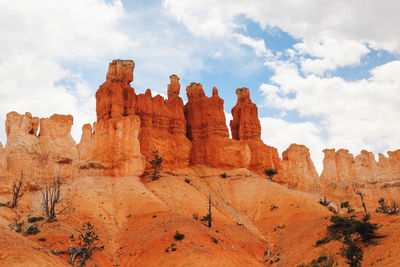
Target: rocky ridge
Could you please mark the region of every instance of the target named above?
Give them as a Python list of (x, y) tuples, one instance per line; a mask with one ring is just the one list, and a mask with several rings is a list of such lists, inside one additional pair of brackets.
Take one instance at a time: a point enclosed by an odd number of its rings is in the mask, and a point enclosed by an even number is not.
[(49, 118), (37, 118), (28, 113), (21, 115), (15, 112), (8, 113), (6, 123), (7, 143), (5, 147), (0, 146), (0, 169), (5, 181), (23, 173), (29, 181), (29, 187), (38, 188), (45, 182), (59, 175), (66, 179), (85, 176), (140, 176), (146, 168), (150, 168), (149, 162), (153, 156), (153, 151), (157, 150), (163, 159), (163, 167), (170, 170), (186, 168), (198, 165), (224, 169), (246, 168), (261, 175), (265, 169), (271, 168), (278, 169), (278, 174), (272, 179), (291, 188), (312, 193), (320, 197), (325, 195), (330, 199), (337, 202), (346, 198), (357, 204), (356, 190), (366, 194), (369, 203), (375, 203), (381, 197), (394, 200), (400, 189), (400, 150), (388, 153), (388, 158), (380, 153), (378, 163), (371, 152), (363, 151), (355, 157), (346, 150), (325, 149), (323, 174), (318, 175), (312, 162), (308, 148), (303, 145), (292, 144), (280, 157), (276, 148), (264, 144), (261, 138), (261, 129), (257, 107), (251, 100), (249, 88), (240, 88), (236, 90), (237, 104), (232, 108), (231, 139), (225, 122), (224, 101), (219, 97), (217, 88), (213, 88), (211, 97), (206, 96), (200, 83), (191, 83), (186, 89), (188, 101), (185, 105), (179, 96), (181, 88), (178, 75), (170, 75), (167, 100), (159, 95), (153, 97), (149, 88), (144, 94), (137, 94), (130, 84), (133, 80), (133, 72), (135, 65), (132, 60), (115, 60), (110, 63), (106, 79), (96, 93), (96, 106), (97, 120), (93, 125), (87, 124), (83, 126), (81, 141), (77, 145), (69, 133), (74, 119), (69, 115), (54, 115)]

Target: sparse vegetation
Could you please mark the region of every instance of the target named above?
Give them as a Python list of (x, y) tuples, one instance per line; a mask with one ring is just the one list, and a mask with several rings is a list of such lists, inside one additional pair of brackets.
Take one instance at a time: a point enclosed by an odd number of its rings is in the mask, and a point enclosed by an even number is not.
[(33, 225), (32, 225), (26, 230), (25, 234), (28, 235), (35, 235), (41, 231), (39, 230), (37, 225), (35, 224)]
[(319, 201), (320, 204), (324, 206), (328, 206), (331, 202), (327, 200), (326, 196), (325, 195), (323, 201), (321, 198)]
[(158, 154), (158, 150), (154, 150), (153, 153), (154, 159), (150, 161), (150, 163), (152, 166), (154, 170), (152, 178), (154, 180), (156, 180), (160, 178), (159, 172), (162, 167), (162, 163), (163, 159)]
[(209, 196), (209, 213), (201, 219), (201, 221), (205, 221), (209, 223), (207, 225), (210, 229), (212, 225), (212, 216), (211, 205), (212, 207), (211, 200), (211, 193)]
[(28, 222), (30, 223), (34, 223), (38, 221), (44, 220), (44, 218), (40, 216), (41, 217), (32, 217), (28, 218)]
[(331, 241), (331, 238), (327, 236), (323, 238), (317, 241), (316, 241), (315, 245), (318, 246), (328, 243)]
[(361, 266), (361, 262), (363, 258), (363, 252), (361, 247), (356, 244), (354, 240), (350, 237), (346, 236), (344, 243), (344, 245), (341, 249), (341, 255), (346, 258), (346, 263), (348, 263), (350, 267), (357, 267)]
[(336, 266), (338, 265), (335, 255), (331, 252), (324, 249), (320, 254), (320, 255), (317, 259), (313, 259), (309, 264), (302, 264), (296, 266), (298, 267), (331, 267)]
[(347, 202), (341, 202), (340, 207), (341, 208), (347, 208), (347, 213), (351, 213), (354, 212), (354, 209), (352, 209), (349, 203), (349, 201), (345, 201)]
[(376, 209), (377, 214), (378, 213), (389, 214), (389, 215), (400, 214), (400, 207), (398, 206), (396, 201), (392, 201), (392, 203), (390, 207), (386, 202), (384, 198), (380, 198), (380, 199), (378, 202), (380, 206)]
[(264, 169), (264, 174), (268, 176), (269, 176), (269, 180), (273, 181), (272, 180), (273, 176), (274, 176), (279, 173), (278, 172), (276, 169), (272, 168), (269, 169)]
[(22, 198), (23, 194), (23, 193), (20, 192), (23, 182), (23, 172), (21, 171), (20, 179), (17, 184), (14, 180), (12, 191), (13, 193), (13, 197), (10, 206), (11, 208), (15, 208), (18, 204), (19, 200)]
[(58, 213), (56, 213), (56, 205), (59, 203), (60, 199), (60, 192), (61, 182), (60, 175), (58, 175), (57, 179), (53, 179), (53, 184), (50, 185), (46, 183), (45, 189), (41, 190), (42, 196), (42, 205), (45, 210), (48, 222), (54, 221)]
[(172, 237), (177, 241), (180, 241), (184, 239), (185, 235), (180, 233), (177, 231), (176, 230), (176, 234)]
[(171, 249), (172, 253), (173, 252), (177, 250), (176, 244), (173, 242), (172, 242), (169, 247), (168, 246), (165, 250), (165, 252), (169, 253)]
[(227, 178), (227, 174), (225, 172), (220, 175), (222, 179), (223, 178)]
[[(83, 266), (85, 265), (87, 259), (88, 259), (92, 256), (94, 251), (99, 250), (103, 250), (105, 246), (99, 246), (100, 241), (98, 236), (94, 230), (94, 226), (89, 221), (82, 226), (81, 232), (79, 236), (79, 242), (78, 247), (73, 246), (66, 250), (62, 251), (56, 251), (52, 250), (51, 252), (56, 255), (64, 254), (68, 252), (71, 253), (69, 264), (73, 265), (74, 262), (77, 256), (81, 255), (80, 265)], [(73, 238), (73, 235), (70, 236)]]

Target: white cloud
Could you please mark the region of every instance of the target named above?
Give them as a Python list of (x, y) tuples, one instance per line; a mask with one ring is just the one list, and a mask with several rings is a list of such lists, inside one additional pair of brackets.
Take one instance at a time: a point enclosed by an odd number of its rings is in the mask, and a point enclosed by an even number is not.
[(310, 149), (310, 153), (316, 168), (319, 173), (322, 171), (322, 166), (323, 154), (320, 146), (324, 144), (324, 140), (320, 137), (321, 133), (321, 128), (310, 122), (294, 123), (288, 122), (282, 119), (266, 117), (261, 117), (260, 121), (262, 129), (261, 139), (267, 144), (276, 147), (281, 155), (290, 145), (294, 143), (306, 145)]
[(384, 49), (395, 53), (400, 53), (400, 28), (393, 26), (398, 24), (398, 13), (400, 9), (400, 1), (390, 0), (384, 2), (371, 0), (350, 2), (345, 0), (333, 1), (310, 0), (304, 1), (284, 1), (262, 0), (254, 1), (250, 3), (238, 0), (207, 0), (199, 2), (192, 1), (164, 0), (164, 5), (177, 20), (185, 24), (192, 33), (207, 37), (225, 36), (234, 35), (236, 30), (244, 28), (243, 21), (236, 18), (241, 16), (254, 21), (269, 32), (277, 26), (294, 37), (303, 40), (291, 51), (296, 51), (300, 55), (310, 55), (316, 58), (314, 63), (310, 58), (302, 62), (303, 71), (320, 75), (327, 70), (333, 70), (338, 67), (358, 64), (362, 56), (370, 52), (368, 46), (374, 49)]
[[(306, 137), (302, 138), (304, 143), (310, 142), (311, 147), (318, 141), (320, 148), (346, 148), (356, 155), (363, 149), (371, 150), (375, 152), (382, 152), (398, 148), (400, 141), (400, 126), (396, 122), (400, 113), (400, 106), (398, 105), (400, 98), (398, 91), (400, 87), (400, 79), (398, 75), (400, 68), (400, 61), (394, 61), (378, 67), (371, 71), (371, 78), (348, 83), (339, 77), (324, 78), (313, 75), (302, 77), (294, 64), (286, 62), (270, 62), (266, 64), (276, 72), (271, 79), (275, 85), (263, 85), (259, 88), (266, 95), (266, 104), (281, 109), (296, 111), (305, 118), (314, 118), (320, 123), (325, 135), (316, 134), (325, 138), (306, 141)], [(278, 92), (274, 87), (279, 87)], [(270, 90), (271, 86), (275, 90)]]
[(266, 48), (264, 40), (260, 39), (256, 39), (246, 36), (242, 34), (236, 34), (238, 33), (234, 34), (234, 35), (240, 43), (246, 45), (250, 47), (255, 50), (256, 55), (260, 56), (264, 55), (265, 56), (272, 56), (272, 53)]
[(7, 113), (14, 110), (20, 113), (30, 112), (35, 116), (48, 117), (55, 113), (70, 114), (74, 115), (73, 137), (79, 142), (82, 124), (95, 121), (95, 107), (94, 92), (80, 74), (73, 71), (68, 65), (84, 65), (97, 64), (107, 56), (125, 52), (135, 47), (135, 43), (128, 37), (117, 29), (119, 21), (124, 16), (121, 2), (117, 0), (109, 2), (90, 0), (83, 0), (67, 1), (53, 0), (51, 1), (1, 1), (0, 6), (0, 47), (1, 51), (0, 58), (0, 139), (4, 144), (5, 138), (4, 121)]

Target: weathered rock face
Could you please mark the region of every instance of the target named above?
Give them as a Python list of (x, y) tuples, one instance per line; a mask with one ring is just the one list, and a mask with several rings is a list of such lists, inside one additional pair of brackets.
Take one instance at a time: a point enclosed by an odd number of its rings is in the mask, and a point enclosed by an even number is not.
[(376, 162), (373, 154), (364, 150), (360, 154), (355, 157), (346, 150), (341, 149), (335, 152), (335, 149), (324, 149), (325, 156), (324, 161), (324, 168), (321, 177), (323, 188), (322, 192), (329, 198), (339, 202), (345, 199), (350, 201), (355, 206), (360, 206), (359, 196), (354, 191), (358, 191), (364, 194), (367, 206), (373, 207), (377, 206), (378, 200), (382, 197), (388, 200), (397, 199), (400, 192), (400, 150), (393, 152), (388, 152), (389, 157), (387, 159), (384, 155), (380, 154), (379, 162)]
[(147, 90), (145, 94), (137, 95), (137, 113), (141, 120), (141, 129), (139, 139), (141, 152), (146, 158), (147, 166), (150, 167), (149, 161), (153, 160), (153, 151), (158, 151), (163, 160), (163, 167), (170, 169), (181, 168), (189, 166), (189, 159), (191, 147), (191, 143), (186, 137), (186, 122), (183, 110), (183, 102), (179, 95), (179, 79), (176, 75), (172, 75), (170, 84), (168, 86), (169, 97), (166, 101), (160, 94), (152, 98), (150, 90)]
[[(54, 115), (49, 118), (41, 119), (34, 117), (29, 113), (22, 115), (15, 112), (11, 112), (7, 114), (6, 124), (7, 142), (5, 150), (8, 171), (15, 176), (19, 176), (21, 172), (27, 177), (29, 186), (34, 187), (38, 187), (59, 174), (64, 180), (76, 176), (78, 155), (75, 143), (70, 134), (70, 130), (73, 122), (72, 116)], [(36, 134), (40, 124), (40, 134), (37, 136)]]
[(251, 158), (248, 168), (253, 171), (259, 173), (263, 173), (264, 169), (278, 169), (278, 174), (273, 178), (281, 182), (282, 170), (281, 161), (277, 149), (264, 144), (261, 139), (261, 128), (258, 116), (258, 107), (250, 100), (250, 93), (248, 88), (240, 88), (236, 90), (237, 98), (237, 103), (231, 110), (233, 118), (230, 123), (232, 138), (236, 140), (242, 140), (246, 142), (250, 148)]
[(5, 175), (4, 174), (6, 171), (6, 153), (4, 148), (3, 147), (2, 143), (0, 141), (0, 169), (1, 175)]
[(83, 126), (83, 132), (80, 144), (78, 146), (80, 157), (82, 161), (80, 168), (81, 175), (119, 176), (130, 176), (141, 175), (144, 170), (144, 158), (140, 153), (140, 147), (138, 139), (140, 124), (140, 118), (134, 115), (124, 117), (102, 120), (94, 124), (94, 132), (89, 124)]
[(225, 116), (223, 108), (224, 102), (218, 95), (218, 90), (214, 87), (212, 97), (206, 97), (201, 84), (197, 83), (192, 83), (186, 89), (188, 101), (184, 108), (187, 124), (187, 135), (190, 140), (194, 140), (203, 139), (215, 136), (229, 138), (229, 133), (226, 124)]
[(230, 123), (232, 138), (238, 140), (259, 140), (261, 137), (261, 129), (260, 122), (258, 116), (258, 109), (256, 105), (251, 101), (250, 97), (250, 93), (248, 88), (240, 88), (236, 90), (237, 98), (237, 104), (232, 109), (232, 113), (233, 119)]
[(250, 160), (250, 150), (246, 142), (229, 139), (229, 133), (226, 125), (225, 114), (223, 108), (224, 101), (218, 95), (218, 91), (214, 86), (212, 97), (206, 97), (201, 84), (197, 83), (193, 83), (186, 88), (188, 101), (184, 108), (187, 125), (187, 136), (192, 142), (192, 148), (190, 162), (192, 164), (197, 164), (223, 168), (242, 167), (248, 167)]
[[(134, 65), (133, 61), (124, 61), (119, 60), (111, 62), (109, 69), (106, 82), (100, 87), (96, 94), (96, 98), (97, 124), (93, 135), (97, 136), (99, 129), (107, 129), (108, 126), (99, 123), (110, 120), (110, 125), (116, 124), (118, 120), (125, 121), (125, 117), (136, 116), (140, 118), (140, 124), (137, 125), (140, 130), (138, 136), (140, 144), (140, 150), (133, 149), (127, 153), (136, 158), (137, 171), (135, 171), (133, 166), (127, 168), (124, 163), (120, 162), (124, 170), (130, 170), (126, 175), (137, 175), (143, 172), (143, 166), (151, 167), (149, 163), (153, 158), (153, 151), (157, 150), (163, 159), (163, 167), (171, 169), (185, 167), (189, 166), (189, 158), (191, 146), (190, 142), (186, 137), (186, 122), (183, 110), (183, 102), (179, 95), (180, 86), (178, 76), (171, 74), (168, 90), (169, 99), (165, 100), (162, 96), (158, 95), (153, 98), (149, 89), (143, 94), (136, 95), (133, 88), (129, 84), (133, 78), (133, 71)], [(87, 156), (86, 161), (98, 161), (100, 165), (115, 169), (118, 164), (114, 160), (110, 162), (103, 157), (95, 157), (95, 152), (87, 152), (90, 143), (94, 147), (88, 150), (95, 151), (102, 151), (103, 148), (99, 147), (98, 138), (94, 137), (92, 141), (88, 136), (89, 128), (83, 131), (82, 141), (80, 145), (80, 154)], [(130, 141), (135, 148), (136, 144), (132, 138), (128, 140), (116, 140), (114, 145), (110, 145), (110, 147), (117, 147), (121, 142), (129, 146)], [(122, 129), (124, 135), (131, 135), (133, 129), (124, 126)], [(108, 142), (113, 142), (112, 133), (103, 132), (104, 135), (108, 135)], [(107, 171), (110, 175), (121, 175), (121, 171), (119, 170), (115, 173)], [(122, 160), (127, 160), (126, 155), (122, 155), (117, 159)], [(143, 163), (139, 163), (140, 154), (144, 155)], [(131, 154), (139, 151), (139, 154), (135, 156)]]
[(287, 183), (289, 188), (297, 189), (302, 191), (309, 192), (320, 193), (320, 185), (319, 176), (312, 161), (310, 157), (309, 149), (305, 145), (292, 144), (287, 150), (282, 153), (282, 162), (284, 174), (281, 176), (285, 178), (281, 181)]
[(104, 119), (117, 118), (130, 115), (134, 115), (135, 113), (136, 96), (133, 89), (130, 85), (130, 83), (133, 79), (133, 73), (134, 63), (130, 60), (115, 60), (110, 63), (106, 82), (102, 84), (96, 94), (96, 105), (97, 121), (100, 121)]

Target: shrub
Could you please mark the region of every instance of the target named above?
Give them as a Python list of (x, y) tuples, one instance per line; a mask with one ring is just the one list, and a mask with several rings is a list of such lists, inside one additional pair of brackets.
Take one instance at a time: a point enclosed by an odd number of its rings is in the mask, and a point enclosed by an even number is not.
[(307, 265), (303, 263), (303, 264), (298, 265), (297, 267), (332, 267), (336, 265), (337, 265), (336, 258), (333, 253), (324, 249), (320, 254), (320, 256), (316, 259), (314, 259), (308, 264)]
[(400, 213), (400, 207), (398, 207), (397, 202), (393, 201), (391, 206), (389, 206), (386, 202), (384, 198), (381, 198), (378, 202), (380, 206), (376, 209), (377, 214), (378, 213), (389, 214), (389, 215), (398, 214)]
[(27, 235), (35, 235), (40, 232), (40, 231), (37, 226), (38, 225), (31, 225), (27, 230), (25, 233)]
[(154, 171), (152, 179), (155, 180), (159, 179), (160, 176), (159, 173), (160, 168), (161, 170), (163, 158), (158, 155), (158, 150), (154, 150), (153, 153), (154, 159), (150, 161), (150, 163), (152, 166), (154, 170)]
[(353, 216), (348, 217), (332, 216), (331, 219), (332, 224), (328, 226), (328, 230), (332, 236), (335, 235), (340, 234), (343, 236), (348, 236), (354, 234), (358, 234), (364, 243), (370, 242), (372, 239), (380, 237), (376, 234), (376, 230), (379, 229), (378, 225), (374, 223), (369, 223), (370, 217), (369, 213), (362, 218), (362, 220), (358, 220)]
[(341, 249), (341, 255), (346, 258), (346, 263), (347, 263), (352, 267), (357, 267), (361, 266), (361, 262), (363, 258), (363, 252), (361, 248), (349, 237), (347, 236), (344, 241), (344, 245)]
[(42, 242), (46, 241), (46, 238), (39, 238), (38, 240)]
[(320, 204), (324, 206), (328, 206), (331, 202), (326, 199), (326, 197), (325, 195), (323, 201), (321, 198), (319, 201)]
[(185, 178), (185, 182), (188, 184), (190, 184), (191, 180), (187, 178)]
[(220, 175), (222, 179), (223, 178), (227, 178), (227, 174), (225, 172)]
[(99, 247), (99, 243), (100, 241), (98, 236), (95, 232), (94, 229), (94, 225), (92, 225), (89, 221), (82, 226), (81, 233), (79, 236), (79, 247), (82, 254), (81, 266), (85, 264), (86, 260), (90, 258), (95, 250), (101, 250), (105, 247), (103, 246)]
[(270, 177), (268, 178), (272, 181), (273, 176), (279, 173), (278, 172), (276, 169), (271, 168), (269, 169), (264, 169), (264, 174)]
[(176, 241), (180, 241), (184, 239), (185, 235), (180, 233), (177, 231), (176, 230), (176, 234), (173, 236)]
[(341, 202), (340, 208), (347, 208), (347, 213), (350, 213), (354, 212), (354, 209), (352, 209), (348, 201), (344, 202)]
[(44, 220), (44, 218), (40, 216), (41, 217), (32, 217), (28, 218), (28, 222), (31, 223), (33, 223), (39, 221)]
[(316, 241), (315, 245), (318, 246), (325, 244), (330, 242), (331, 239), (329, 237), (325, 237), (321, 239), (317, 241)]

